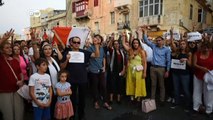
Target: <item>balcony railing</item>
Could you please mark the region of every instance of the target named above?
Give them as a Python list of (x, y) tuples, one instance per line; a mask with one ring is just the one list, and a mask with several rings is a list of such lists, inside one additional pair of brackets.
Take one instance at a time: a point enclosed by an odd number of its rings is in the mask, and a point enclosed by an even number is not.
[(120, 7), (127, 6), (132, 4), (132, 0), (115, 0), (114, 5), (114, 7), (117, 7), (115, 8)]
[(117, 25), (117, 30), (128, 29), (130, 29), (130, 21), (125, 21), (127, 22), (118, 22)]
[(76, 14), (76, 18), (81, 18), (89, 16), (88, 15), (86, 11), (88, 8), (88, 0), (82, 0), (75, 3)]
[(138, 23), (142, 23), (148, 25), (156, 25), (163, 24), (163, 19), (162, 21), (163, 17), (160, 15), (155, 15), (157, 16), (152, 16), (142, 17), (138, 20), (141, 21)]

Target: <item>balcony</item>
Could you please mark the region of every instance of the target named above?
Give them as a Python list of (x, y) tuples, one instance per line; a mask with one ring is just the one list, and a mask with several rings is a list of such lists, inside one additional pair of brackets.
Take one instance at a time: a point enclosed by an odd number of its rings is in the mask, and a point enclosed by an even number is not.
[(127, 22), (118, 22), (117, 25), (117, 30), (128, 29), (130, 29), (130, 21), (125, 21)]
[(75, 17), (76, 19), (89, 18), (89, 17), (91, 14), (91, 12), (89, 12), (88, 5), (88, 0), (78, 0), (80, 1), (76, 1), (75, 5), (76, 15)]
[(115, 8), (119, 10), (128, 9), (129, 9), (129, 6), (132, 5), (132, 0), (115, 0), (114, 5)]
[(162, 19), (164, 18), (160, 15), (154, 15), (156, 16), (151, 16), (143, 17), (139, 18), (139, 27), (141, 24), (150, 25), (156, 25), (163, 24), (163, 20)]

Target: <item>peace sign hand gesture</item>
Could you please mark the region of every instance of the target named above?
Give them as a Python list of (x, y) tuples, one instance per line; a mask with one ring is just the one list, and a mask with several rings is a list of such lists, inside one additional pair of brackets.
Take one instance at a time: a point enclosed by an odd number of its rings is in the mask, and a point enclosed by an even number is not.
[(4, 33), (2, 38), (0, 38), (0, 44), (5, 41), (9, 39), (10, 37), (14, 35), (14, 31), (11, 27), (10, 31), (8, 31), (5, 33)]

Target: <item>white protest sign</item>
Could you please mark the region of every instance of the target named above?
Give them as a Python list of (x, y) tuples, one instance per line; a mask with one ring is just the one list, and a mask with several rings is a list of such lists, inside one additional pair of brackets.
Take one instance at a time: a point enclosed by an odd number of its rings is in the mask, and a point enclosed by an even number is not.
[(88, 36), (90, 32), (89, 28), (83, 27), (72, 27), (72, 28), (67, 39), (67, 45), (69, 45), (69, 39), (72, 37), (78, 36), (81, 40), (80, 48), (83, 48), (84, 45), (86, 40), (88, 39)]
[(171, 64), (171, 68), (176, 69), (180, 69), (185, 70), (186, 68), (186, 61), (182, 62), (179, 61), (181, 60), (176, 59), (172, 59)]
[(69, 53), (71, 56), (69, 60), (69, 63), (84, 63), (84, 53), (83, 52), (79, 52), (69, 51)]
[[(174, 31), (173, 34), (173, 39), (178, 40), (180, 40), (180, 33), (178, 31)], [(170, 32), (164, 32), (163, 34), (163, 38), (170, 39), (171, 37)]]
[(201, 40), (202, 39), (202, 35), (198, 32), (191, 32), (187, 34), (188, 41), (192, 41)]

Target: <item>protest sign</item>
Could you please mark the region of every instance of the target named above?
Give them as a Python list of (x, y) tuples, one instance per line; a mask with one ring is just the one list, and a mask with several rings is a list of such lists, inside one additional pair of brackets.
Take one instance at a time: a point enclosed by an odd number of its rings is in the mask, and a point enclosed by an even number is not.
[(198, 32), (191, 32), (187, 34), (188, 41), (192, 41), (201, 40), (202, 39), (202, 35)]
[(186, 68), (186, 62), (184, 61), (185, 62), (180, 62), (180, 60), (176, 59), (172, 59), (171, 64), (171, 68), (176, 69), (180, 69), (185, 70)]
[[(173, 39), (178, 40), (180, 40), (180, 33), (178, 31), (174, 31), (173, 34)], [(170, 32), (164, 32), (163, 34), (163, 38), (170, 39), (171, 37)]]

